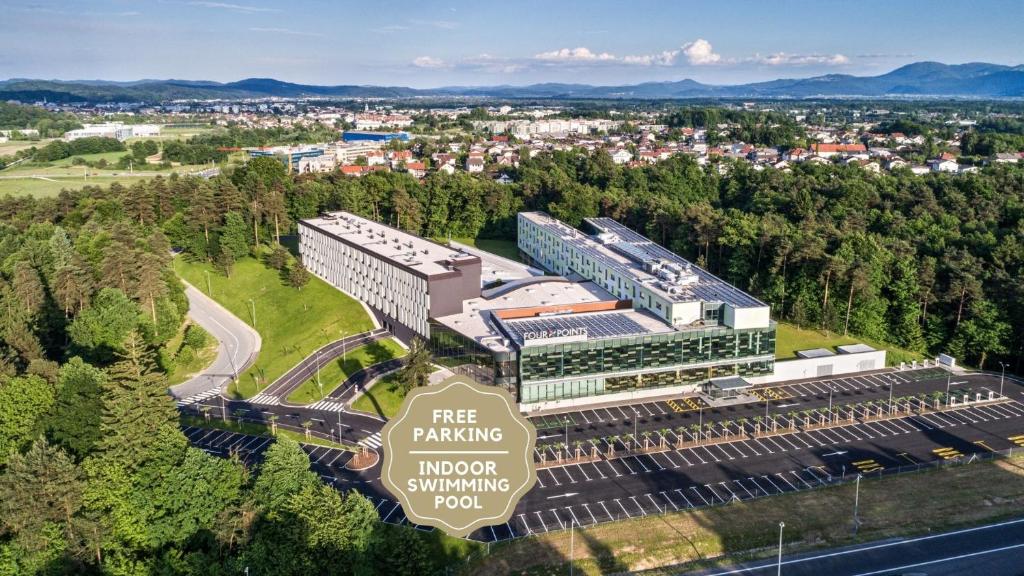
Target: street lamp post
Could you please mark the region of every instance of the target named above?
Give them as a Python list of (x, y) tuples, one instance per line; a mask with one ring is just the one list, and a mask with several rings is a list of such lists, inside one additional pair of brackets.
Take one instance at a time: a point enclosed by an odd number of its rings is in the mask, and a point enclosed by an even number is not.
[(569, 418), (565, 417), (563, 422), (565, 430), (564, 433), (565, 440), (565, 444), (568, 450), (569, 443), (568, 436), (568, 432)]
[(862, 475), (858, 474), (856, 478), (855, 485), (855, 504), (854, 509), (853, 522), (854, 528), (853, 529), (855, 535), (859, 527), (859, 520), (858, 516), (859, 506), (859, 488), (860, 482)]
[(947, 371), (947, 376), (946, 397), (947, 407), (949, 404), (949, 398), (951, 382), (951, 371)]
[(778, 553), (777, 572), (777, 576), (781, 576), (782, 556), (783, 534), (783, 530), (785, 526), (785, 522), (779, 521), (779, 540)]
[(834, 388), (830, 383), (829, 388), (829, 402), (828, 406), (829, 422), (831, 426), (833, 418), (833, 392)]
[(1006, 364), (1000, 361), (999, 363), (1001, 367), (1000, 391), (1000, 396), (1003, 397), (1005, 374)]
[(255, 308), (254, 299), (250, 298), (249, 301), (251, 305), (252, 310), (252, 314), (253, 326), (255, 329), (257, 324), (256, 317), (256, 313)]
[(639, 413), (635, 406), (633, 407), (634, 417), (634, 442), (636, 439), (638, 427), (637, 429), (637, 423), (639, 415)]
[(892, 407), (893, 395), (894, 385), (894, 381), (890, 376), (889, 391), (889, 398), (888, 402), (889, 406), (889, 410), (890, 416), (892, 413)]
[(212, 288), (209, 270), (204, 270), (206, 277), (208, 288), (208, 296), (209, 294), (212, 298)]

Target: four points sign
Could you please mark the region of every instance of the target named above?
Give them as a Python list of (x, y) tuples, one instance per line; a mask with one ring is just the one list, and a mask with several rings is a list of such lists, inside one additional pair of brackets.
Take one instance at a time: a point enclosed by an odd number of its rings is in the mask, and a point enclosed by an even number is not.
[(467, 378), (455, 376), (438, 385), (411, 390), (399, 413), (383, 428), (384, 452), (382, 480), (386, 488), (398, 499), (410, 521), (417, 524), (435, 526), (454, 536), (465, 536), (479, 528), (508, 522), (518, 501), (537, 482), (533, 456), (537, 430), (519, 413), (515, 400), (504, 390), (478, 384)]

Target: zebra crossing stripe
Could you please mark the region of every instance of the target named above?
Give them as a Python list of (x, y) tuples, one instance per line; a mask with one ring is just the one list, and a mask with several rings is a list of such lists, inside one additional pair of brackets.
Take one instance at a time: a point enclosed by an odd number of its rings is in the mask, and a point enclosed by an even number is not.
[(310, 409), (322, 410), (334, 412), (342, 412), (345, 404), (328, 400), (322, 400), (310, 405)]
[(278, 405), (280, 402), (280, 398), (274, 395), (261, 393), (255, 396), (249, 400), (250, 403), (260, 405)]
[(220, 390), (216, 388), (195, 394), (176, 402), (178, 406), (185, 406), (195, 404), (219, 394)]
[(380, 434), (381, 433), (377, 432), (361, 440), (359, 443), (367, 446), (373, 448), (380, 448), (381, 444), (381, 439)]

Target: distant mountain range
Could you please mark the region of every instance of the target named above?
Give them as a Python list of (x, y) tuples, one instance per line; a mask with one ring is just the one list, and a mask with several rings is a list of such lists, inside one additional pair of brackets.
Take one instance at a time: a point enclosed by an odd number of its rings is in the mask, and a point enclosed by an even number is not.
[(153, 102), (183, 99), (225, 99), (277, 97), (380, 98), (447, 97), (459, 96), (507, 99), (661, 99), (718, 98), (905, 97), (1024, 98), (1024, 65), (1012, 66), (983, 63), (950, 65), (934, 62), (920, 62), (907, 65), (880, 76), (860, 76), (833, 74), (800, 79), (785, 79), (737, 85), (708, 85), (690, 79), (616, 86), (546, 83), (523, 86), (453, 87), (422, 89), (394, 86), (339, 85), (331, 86), (302, 85), (266, 78), (251, 78), (229, 83), (181, 80), (142, 80), (130, 82), (12, 79), (0, 82), (0, 100), (71, 102)]

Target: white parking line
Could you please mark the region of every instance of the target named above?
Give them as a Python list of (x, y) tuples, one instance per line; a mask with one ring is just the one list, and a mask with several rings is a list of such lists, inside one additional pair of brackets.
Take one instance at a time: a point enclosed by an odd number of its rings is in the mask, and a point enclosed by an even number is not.
[(788, 472), (793, 475), (804, 484), (809, 488), (813, 486), (810, 484), (801, 476), (794, 471), (793, 472), (792, 470)]
[(705, 504), (705, 505), (709, 505), (711, 504), (699, 491), (696, 486), (691, 486), (690, 488), (698, 495)]
[(754, 494), (749, 491), (739, 480), (734, 479), (733, 482), (737, 484), (739, 486), (747, 493), (750, 498), (754, 498)]
[(686, 497), (682, 490), (683, 489), (675, 489), (674, 491), (678, 493), (683, 499), (687, 504), (688, 508), (693, 508), (694, 506), (692, 502), (687, 498)]
[(795, 491), (798, 490), (797, 487), (790, 482), (784, 477), (782, 473), (775, 473), (775, 476), (782, 480), (788, 485)]
[(627, 516), (629, 518), (633, 518), (622, 504), (619, 498), (615, 498), (614, 500), (619, 506)]

